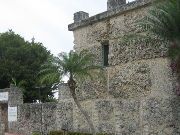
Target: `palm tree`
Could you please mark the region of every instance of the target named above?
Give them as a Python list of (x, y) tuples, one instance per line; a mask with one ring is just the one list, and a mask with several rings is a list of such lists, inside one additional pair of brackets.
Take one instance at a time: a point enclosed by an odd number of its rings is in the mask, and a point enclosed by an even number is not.
[(126, 42), (128, 41), (143, 42), (148, 42), (156, 45), (158, 43), (156, 42), (164, 43), (168, 43), (168, 53), (170, 57), (172, 62), (171, 66), (178, 76), (178, 81), (180, 81), (180, 0), (155, 0), (153, 7), (149, 10), (147, 15), (142, 19), (137, 21), (134, 25), (135, 31), (131, 33), (124, 36), (123, 38), (127, 39)]
[(135, 33), (132, 33), (125, 35), (125, 39), (130, 40), (135, 40), (139, 42), (145, 41), (152, 42), (155, 40), (155, 42), (157, 41), (164, 42), (168, 42), (170, 43), (169, 48), (169, 54), (173, 60), (177, 60), (180, 54), (180, 7), (180, 0), (156, 0), (153, 7), (143, 19), (137, 21), (134, 25), (135, 29), (136, 29)]
[(70, 90), (70, 92), (74, 100), (74, 101), (82, 114), (83, 114), (93, 134), (95, 133), (95, 129), (92, 121), (87, 113), (82, 107), (76, 95), (76, 91), (78, 84), (77, 82), (79, 82), (84, 79), (89, 79), (87, 78), (93, 79), (94, 76), (98, 76), (102, 68), (98, 66), (95, 65), (94, 60), (94, 56), (86, 51), (86, 50), (77, 53), (73, 51), (72, 51), (69, 53), (61, 53), (57, 56), (59, 57), (51, 57), (51, 58), (48, 63), (44, 64), (40, 73), (42, 82), (47, 81), (57, 81), (57, 78), (60, 77), (59, 79), (61, 82), (62, 77), (66, 76), (68, 79), (67, 83)]

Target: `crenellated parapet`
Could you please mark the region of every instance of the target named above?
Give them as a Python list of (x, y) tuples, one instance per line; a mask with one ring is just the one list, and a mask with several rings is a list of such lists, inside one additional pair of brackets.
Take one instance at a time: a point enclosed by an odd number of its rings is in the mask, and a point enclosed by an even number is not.
[(74, 14), (74, 23), (73, 23), (69, 25), (68, 26), (69, 31), (73, 31), (79, 28), (86, 26), (91, 25), (96, 23), (113, 17), (118, 15), (123, 14), (129, 11), (137, 9), (143, 7), (145, 7), (151, 4), (152, 0), (136, 0), (132, 2), (128, 3), (125, 2), (125, 0), (111, 0), (107, 2), (107, 4), (108, 10), (99, 14), (98, 14), (94, 16), (89, 17), (88, 13), (81, 11)]

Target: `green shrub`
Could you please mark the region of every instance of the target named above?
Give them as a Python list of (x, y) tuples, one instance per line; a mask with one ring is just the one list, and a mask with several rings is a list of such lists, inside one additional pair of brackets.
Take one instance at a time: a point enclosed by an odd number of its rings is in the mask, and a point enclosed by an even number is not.
[[(65, 135), (93, 135), (89, 133), (87, 133), (73, 132), (66, 132)], [(47, 135), (64, 135), (64, 132), (62, 131), (52, 131)], [(100, 133), (95, 134), (98, 135), (112, 135), (114, 134)]]
[(49, 131), (51, 132), (47, 135), (64, 135), (63, 131)]
[(102, 133), (98, 133), (95, 135), (114, 135), (114, 134)]
[(32, 135), (40, 135), (42, 134), (38, 131), (34, 131), (33, 130)]
[(93, 135), (89, 133), (84, 133), (74, 132), (68, 132), (67, 135)]

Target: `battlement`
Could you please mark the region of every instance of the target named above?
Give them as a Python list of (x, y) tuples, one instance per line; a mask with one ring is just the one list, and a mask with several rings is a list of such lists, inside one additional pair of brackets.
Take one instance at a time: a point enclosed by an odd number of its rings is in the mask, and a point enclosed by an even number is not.
[(74, 22), (78, 22), (82, 20), (84, 20), (88, 18), (89, 18), (89, 14), (85, 12), (81, 11), (77, 12), (74, 14)]
[(139, 8), (145, 6), (147, 6), (152, 3), (150, 2), (153, 0), (138, 0), (128, 3), (127, 4), (125, 0), (108, 0), (107, 5), (107, 11), (104, 12), (91, 17), (89, 17), (89, 14), (85, 12), (81, 11), (74, 14), (74, 23), (68, 25), (68, 29), (69, 31), (73, 31), (81, 27), (87, 26), (87, 25), (96, 23), (97, 22), (104, 20), (108, 18), (114, 17), (114, 16), (122, 14), (125, 12)]
[(111, 10), (123, 5), (126, 4), (126, 0), (108, 0), (107, 3), (107, 10)]

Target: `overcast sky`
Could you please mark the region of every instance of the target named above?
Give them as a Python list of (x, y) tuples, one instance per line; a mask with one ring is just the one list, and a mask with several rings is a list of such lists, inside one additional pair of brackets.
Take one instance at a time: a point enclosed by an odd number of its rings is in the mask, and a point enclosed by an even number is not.
[(30, 41), (34, 35), (36, 42), (42, 42), (44, 46), (46, 46), (52, 53), (56, 55), (60, 52), (65, 51), (67, 52), (73, 48), (73, 33), (68, 31), (67, 26), (73, 22), (73, 14), (78, 11), (83, 11), (88, 12), (91, 16), (97, 14), (106, 10), (106, 6), (107, 0), (0, 0), (0, 32), (4, 32), (11, 29), (25, 38), (25, 39)]

